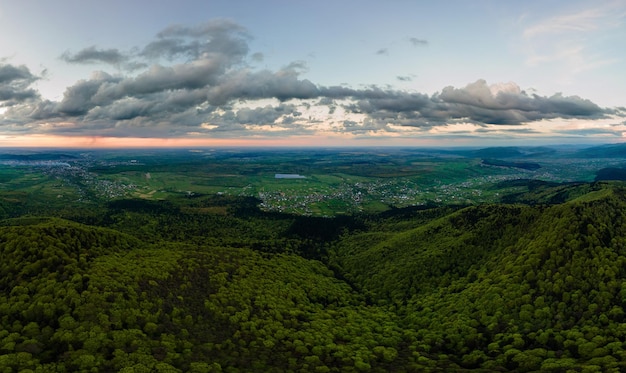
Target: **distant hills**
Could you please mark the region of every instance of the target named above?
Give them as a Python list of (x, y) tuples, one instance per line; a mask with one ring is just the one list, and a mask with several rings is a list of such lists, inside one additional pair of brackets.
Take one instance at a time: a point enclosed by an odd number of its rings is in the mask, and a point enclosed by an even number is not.
[(604, 168), (599, 170), (595, 179), (596, 181), (607, 180), (622, 180), (622, 181), (626, 180), (626, 168), (607, 167), (609, 168)]
[(626, 144), (605, 144), (607, 145), (595, 146), (579, 150), (572, 155), (575, 157), (600, 158), (621, 158), (626, 157)]
[(557, 150), (547, 147), (504, 147), (500, 148), (488, 148), (476, 150), (473, 154), (474, 156), (484, 158), (503, 158), (536, 157), (542, 157), (554, 154)]
[[(626, 144), (605, 144), (597, 146), (586, 146), (582, 145), (570, 146), (511, 146), (476, 148), (463, 148), (465, 147), (443, 149), (429, 148), (422, 149), (425, 154), (432, 153), (440, 153), (451, 154), (473, 158), (498, 159), (521, 158), (535, 158), (555, 156), (559, 156), (566, 148), (568, 156), (575, 157), (595, 157), (599, 158), (616, 157), (626, 157)], [(68, 152), (64, 152), (60, 149), (39, 150), (34, 149), (6, 149), (0, 153), (0, 159), (25, 160), (52, 160), (75, 159), (79, 157)], [(151, 149), (152, 152), (157, 154), (166, 153), (170, 156), (175, 153), (166, 149)], [(245, 152), (246, 157), (253, 153), (252, 150)], [(266, 154), (262, 152), (258, 154)]]
[(538, 147), (512, 146), (506, 147), (491, 147), (476, 149), (452, 149), (447, 152), (467, 157), (493, 159), (526, 158), (535, 158), (561, 156), (565, 156), (573, 158), (619, 158), (626, 157), (626, 144), (607, 144), (596, 146), (579, 146), (568, 148), (564, 150), (559, 147), (542, 146)]
[(69, 160), (76, 159), (79, 157), (71, 154), (59, 153), (29, 153), (25, 154), (5, 153), (0, 153), (0, 160), (26, 161), (48, 161)]
[(517, 162), (505, 161), (494, 159), (483, 159), (482, 164), (489, 166), (506, 167), (513, 168), (517, 168), (529, 170), (535, 170), (541, 168), (540, 164), (532, 162)]

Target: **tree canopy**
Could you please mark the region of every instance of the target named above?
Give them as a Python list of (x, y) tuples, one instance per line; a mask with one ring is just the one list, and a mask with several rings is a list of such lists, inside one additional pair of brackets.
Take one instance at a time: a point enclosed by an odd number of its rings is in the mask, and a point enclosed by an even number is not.
[[(60, 211), (57, 216), (24, 214), (0, 221), (0, 372), (213, 372), (264, 371), (271, 372), (506, 371), (626, 371), (626, 328), (624, 308), (626, 301), (626, 193), (621, 183), (585, 185), (573, 185), (568, 200), (550, 204), (493, 204), (465, 207), (397, 210), (377, 215), (334, 218), (310, 218), (257, 211), (252, 199), (207, 197), (161, 201), (121, 200), (82, 211)], [(563, 193), (562, 185), (551, 192)]]

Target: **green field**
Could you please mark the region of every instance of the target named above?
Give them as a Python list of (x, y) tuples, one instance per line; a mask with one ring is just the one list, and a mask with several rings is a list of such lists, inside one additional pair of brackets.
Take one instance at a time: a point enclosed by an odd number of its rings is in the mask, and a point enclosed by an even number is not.
[[(487, 164), (475, 152), (462, 151), (386, 148), (382, 149), (307, 149), (301, 150), (287, 149), (151, 150), (79, 152), (63, 162), (40, 163), (35, 166), (23, 161), (0, 165), (0, 190), (24, 194), (32, 205), (77, 205), (130, 197), (152, 200), (161, 200), (176, 196), (205, 195), (245, 196), (258, 198), (263, 210), (317, 216), (332, 216), (338, 214), (373, 213), (396, 208), (435, 204), (450, 204), (467, 205), (501, 201), (503, 196), (524, 192), (528, 188), (523, 184), (512, 186), (507, 181), (523, 179), (556, 182), (591, 181), (601, 168), (622, 165), (622, 160), (613, 158), (572, 158), (570, 153), (561, 156), (558, 151), (541, 158), (510, 159), (489, 163), (511, 165), (534, 162), (541, 167), (532, 171), (514, 167), (500, 167)], [(275, 174), (302, 174), (302, 179), (275, 178)], [(481, 152), (498, 155), (497, 149)], [(502, 155), (507, 157), (510, 152), (502, 150)]]

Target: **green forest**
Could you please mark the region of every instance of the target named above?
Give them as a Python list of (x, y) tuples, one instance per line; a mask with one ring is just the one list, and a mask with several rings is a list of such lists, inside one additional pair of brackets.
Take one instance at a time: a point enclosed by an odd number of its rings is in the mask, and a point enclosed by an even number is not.
[(0, 208), (0, 372), (465, 372), (617, 372), (626, 371), (626, 184), (600, 181), (589, 183), (532, 185), (526, 192), (507, 196), (500, 203), (397, 208), (382, 212), (331, 217), (311, 217), (260, 211), (256, 198), (219, 195), (183, 195), (162, 200), (119, 199), (75, 206), (28, 205), (20, 195), (2, 195)]

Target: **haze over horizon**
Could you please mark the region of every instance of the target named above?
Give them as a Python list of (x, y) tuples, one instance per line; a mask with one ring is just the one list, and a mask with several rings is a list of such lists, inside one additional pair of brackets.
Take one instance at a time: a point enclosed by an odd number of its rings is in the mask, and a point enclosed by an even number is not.
[(478, 2), (455, 1), (436, 4), (398, 0), (383, 3), (372, 1), (315, 2), (191, 1), (75, 2), (67, 0), (22, 3), (0, 0), (0, 109), (0, 146), (128, 147), (133, 146), (487, 146), (622, 142), (626, 135), (625, 15), (626, 1)]

